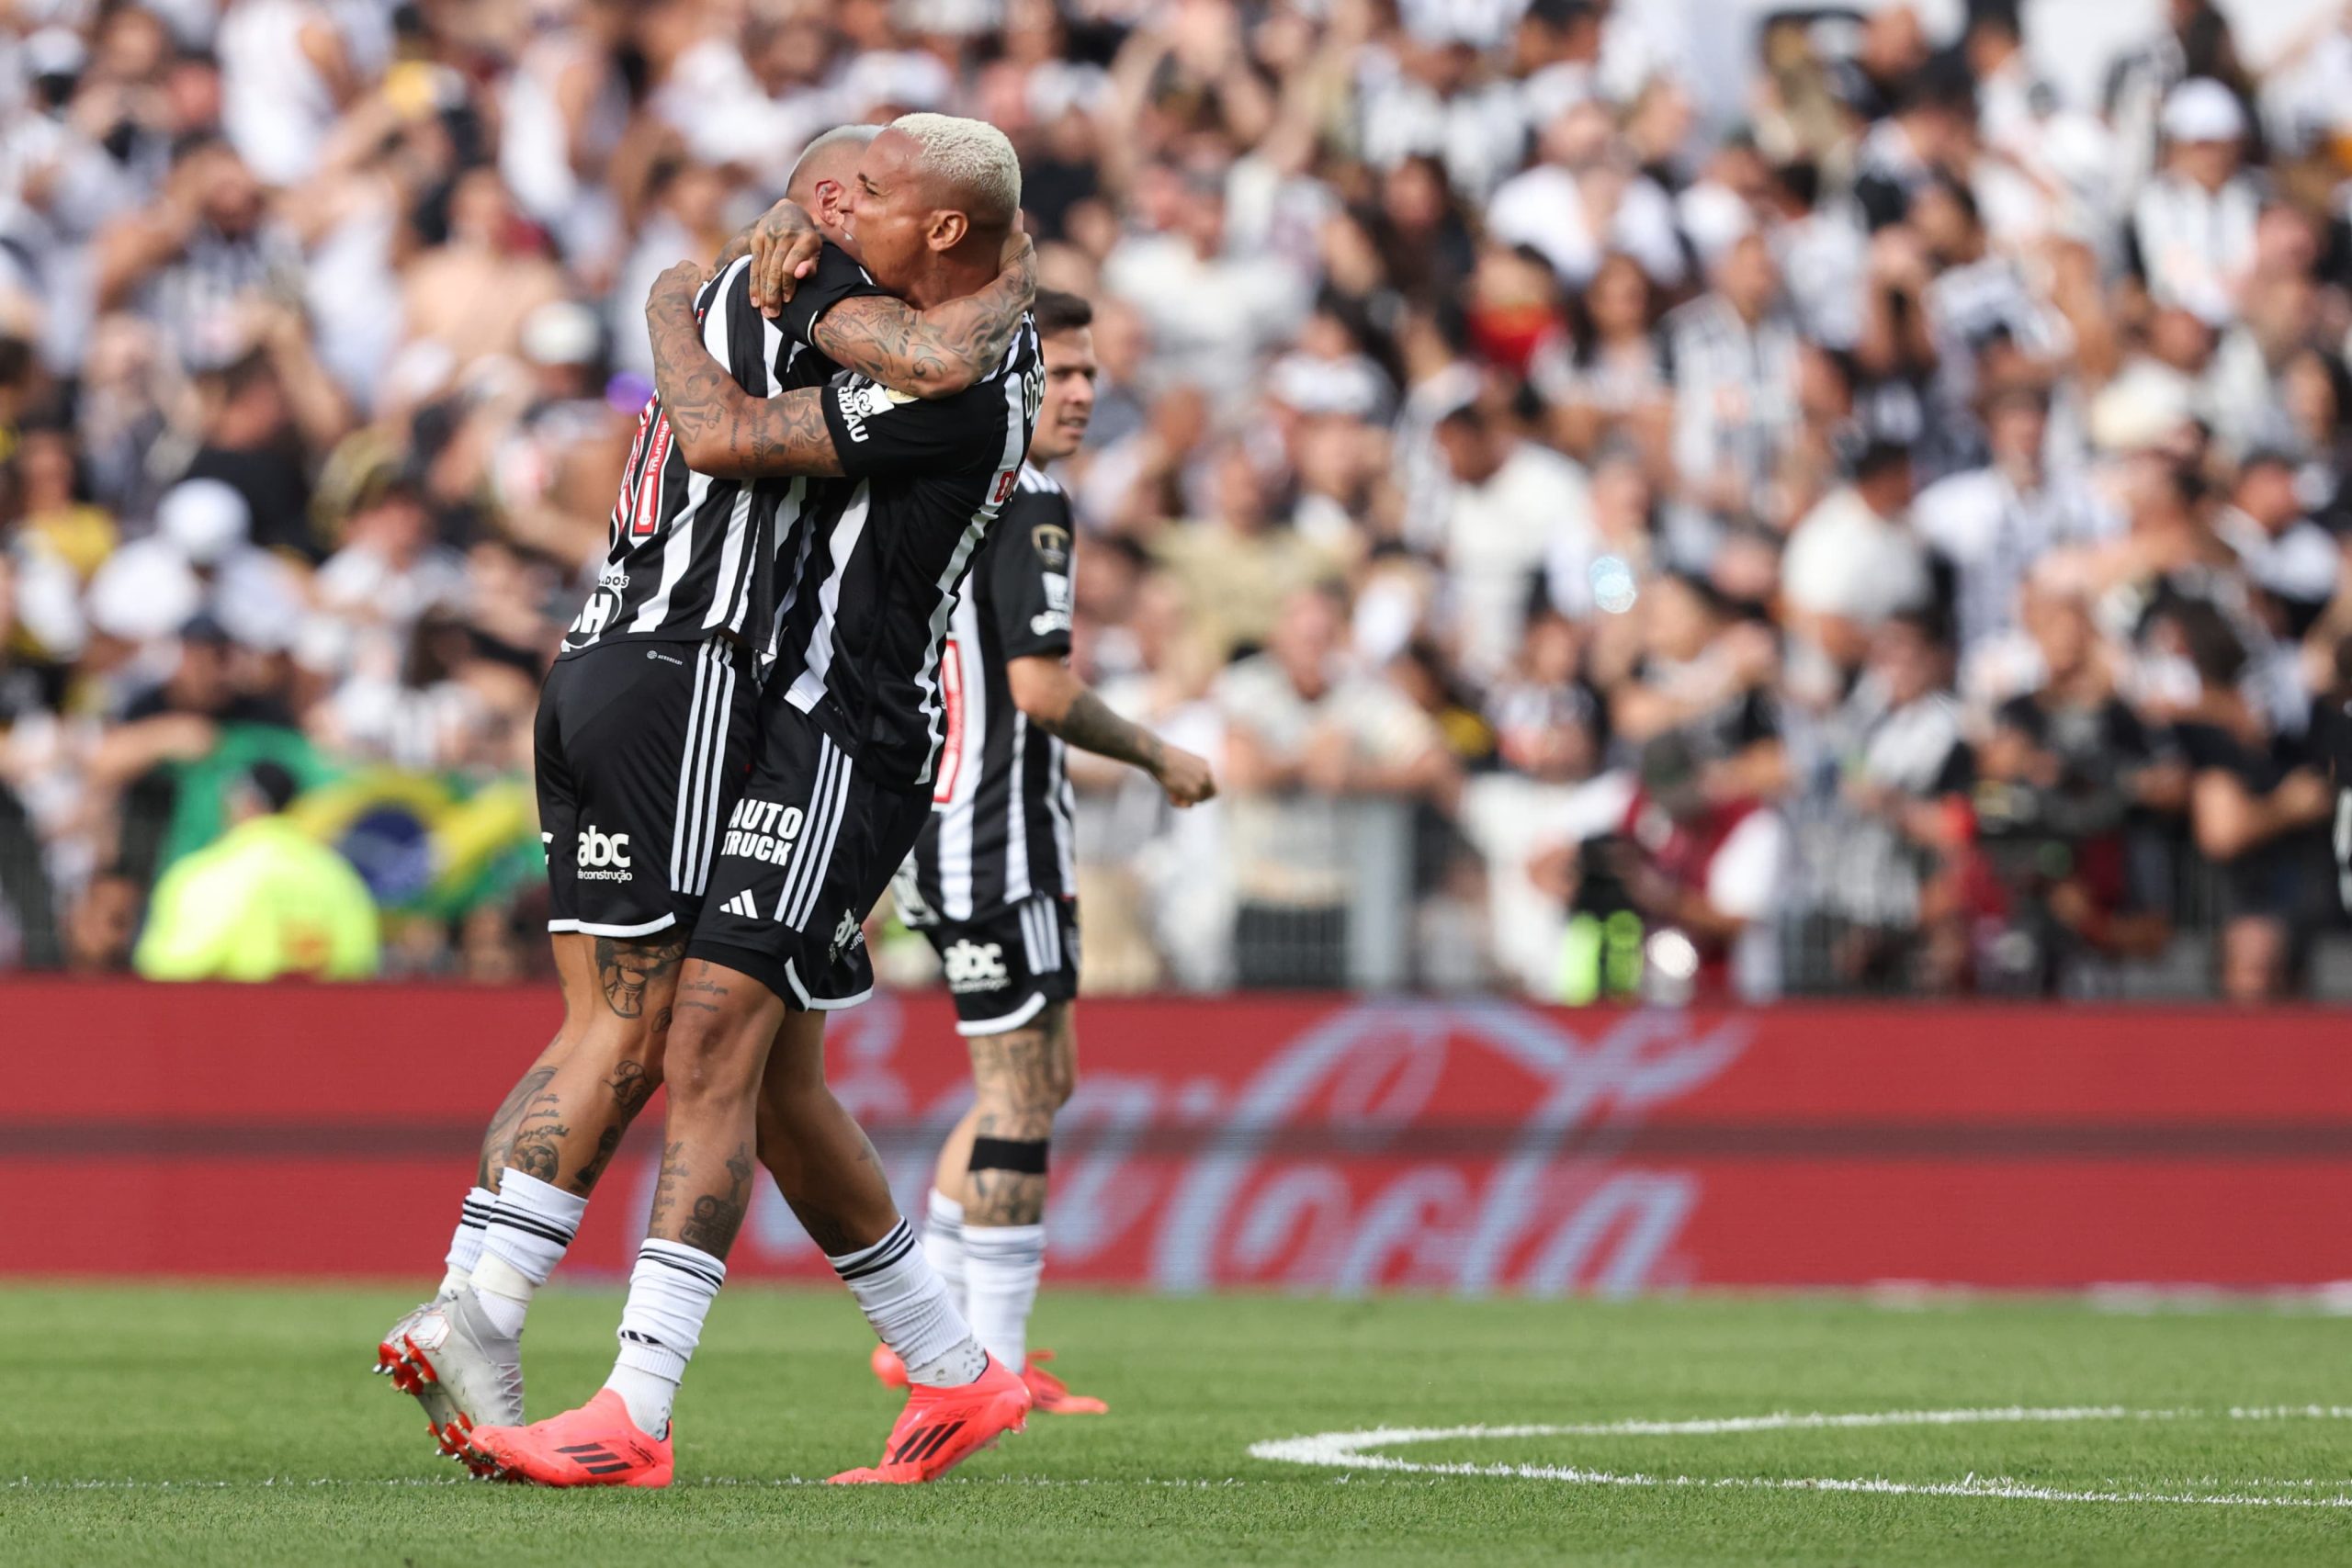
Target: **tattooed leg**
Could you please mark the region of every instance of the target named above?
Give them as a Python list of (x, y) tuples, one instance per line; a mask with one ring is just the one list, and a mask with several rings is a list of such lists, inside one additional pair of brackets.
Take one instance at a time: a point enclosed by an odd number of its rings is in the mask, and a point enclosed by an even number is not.
[(722, 966), (697, 961), (686, 964), (678, 987), (675, 1017), (667, 1044), (665, 1068), (671, 1094), (664, 1133), (664, 1154), (648, 1228), (649, 1238), (677, 1243), (724, 1259), (750, 1204), (761, 1076), (784, 1012), (783, 1003), (756, 980)]
[(827, 1255), (838, 1257), (869, 1247), (885, 1237), (899, 1220), (883, 1166), (866, 1135), (824, 1083), (822, 1065), (822, 1013), (789, 1013), (775, 1043), (760, 1086), (758, 1153), (802, 1226)]
[[(1051, 1137), (1055, 1114), (1070, 1097), (1076, 1083), (1076, 1052), (1068, 1003), (1047, 1006), (1032, 1027), (969, 1039), (978, 1099), (943, 1155), (940, 1177), (956, 1184), (940, 1189), (964, 1204), (966, 1225), (979, 1227), (1034, 1225), (1042, 1222), (1046, 1201), (1045, 1150)], [(947, 1166), (960, 1135), (968, 1150), (960, 1172)]]
[(677, 973), (687, 938), (675, 930), (635, 941), (571, 934), (574, 963), (583, 983), (566, 987), (587, 993), (575, 1006), (582, 1016), (568, 1047), (522, 1100), (502, 1165), (585, 1196), (609, 1165), (628, 1127), (662, 1082), (663, 1053)]
[(476, 1184), (495, 1190), (514, 1145), (517, 1125), (526, 1109), (554, 1076), (556, 1068), (547, 1063), (559, 1056), (564, 1042), (560, 1034), (503, 1099), (493, 1116), (481, 1145)]

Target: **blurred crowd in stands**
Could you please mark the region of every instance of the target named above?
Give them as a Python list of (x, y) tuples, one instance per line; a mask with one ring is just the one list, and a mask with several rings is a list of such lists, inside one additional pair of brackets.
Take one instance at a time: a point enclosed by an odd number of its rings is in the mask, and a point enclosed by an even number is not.
[[(831, 125), (933, 107), (989, 118), (1019, 145), (1044, 281), (1092, 298), (1103, 380), (1090, 447), (1063, 472), (1078, 510), (1078, 664), (1114, 703), (1220, 762), (1225, 799), (1178, 817), (1142, 779), (1077, 760), (1090, 983), (1097, 988), (1397, 984), (1581, 999), (1634, 990), (2117, 995), (2147, 975), (2245, 999), (2295, 992), (2339, 924), (2329, 767), (2352, 665), (2341, 466), (2352, 435), (2352, 27), (2331, 17), (2273, 60), (2249, 61), (2208, 0), (2175, 0), (2082, 102), (2039, 76), (2015, 6), (1766, 11), (1547, 0), (12, 0), (0, 59), (0, 967), (127, 968), (162, 874), (241, 822), (289, 823), (356, 867), (381, 912), (384, 972), (504, 980), (547, 964), (526, 755), (538, 675), (600, 558), (617, 468), (650, 383), (641, 303), (655, 272), (718, 248), (775, 197), (802, 144)], [(1754, 30), (1737, 102), (1683, 74), (1689, 18)]]

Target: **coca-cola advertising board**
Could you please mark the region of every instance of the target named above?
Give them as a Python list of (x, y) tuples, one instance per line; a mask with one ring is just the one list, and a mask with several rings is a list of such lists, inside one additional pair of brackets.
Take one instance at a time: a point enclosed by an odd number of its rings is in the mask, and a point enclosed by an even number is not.
[[(1540, 1010), (1504, 1001), (1332, 998), (1091, 999), (1079, 1009), (1082, 1083), (1056, 1138), (1049, 1269), (1057, 1280), (1178, 1291), (1233, 1288), (1621, 1293), (1698, 1287), (1822, 1287), (1897, 1281), (2035, 1289), (2105, 1284), (2305, 1286), (2352, 1278), (2352, 1030), (2334, 1012), (1859, 1006), (1689, 1012)], [(0, 1113), (0, 1270), (19, 1275), (431, 1277), (437, 1269), (488, 1113), (559, 1021), (554, 998), (537, 991), (387, 987), (243, 988), (20, 981), (0, 986), (10, 1089)], [(938, 1138), (967, 1102), (963, 1050), (944, 997), (888, 995), (832, 1021), (827, 1055), (835, 1089), (875, 1134), (908, 1212), (916, 1213)], [(605, 1179), (567, 1269), (619, 1276), (650, 1203), (659, 1100)], [(765, 1188), (730, 1260), (731, 1278), (830, 1278), (780, 1199)]]

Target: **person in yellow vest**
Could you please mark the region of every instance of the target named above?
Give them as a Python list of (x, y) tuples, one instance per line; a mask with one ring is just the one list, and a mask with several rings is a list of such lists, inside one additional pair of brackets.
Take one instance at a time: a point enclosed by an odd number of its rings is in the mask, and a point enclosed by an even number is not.
[(264, 981), (292, 975), (328, 979), (361, 979), (376, 974), (379, 957), (377, 908), (364, 882), (339, 852), (302, 832), (280, 814), (298, 791), (292, 773), (276, 762), (260, 761), (231, 787), (226, 804), (232, 828), (211, 845), (183, 857), (160, 878), (133, 960), (138, 973), (151, 979)]

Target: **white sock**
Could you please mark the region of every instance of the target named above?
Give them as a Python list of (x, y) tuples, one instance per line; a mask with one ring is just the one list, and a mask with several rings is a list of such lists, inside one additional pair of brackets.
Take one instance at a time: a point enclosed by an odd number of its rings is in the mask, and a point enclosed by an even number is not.
[(442, 1296), (453, 1295), (469, 1284), (471, 1272), (481, 1256), (486, 1228), (496, 1201), (496, 1192), (477, 1185), (468, 1192), (461, 1208), (461, 1217), (445, 1260), (445, 1276), (436, 1294)]
[(958, 1386), (976, 1382), (986, 1369), (986, 1357), (940, 1278), (918, 1245), (910, 1226), (902, 1218), (881, 1241), (851, 1254), (829, 1258), (880, 1338), (900, 1356), (911, 1382), (933, 1386)]
[(1027, 1325), (1038, 1290), (1045, 1258), (1046, 1230), (1042, 1224), (1032, 1225), (970, 1227), (963, 1233), (969, 1319), (973, 1331), (989, 1353), (1017, 1374), (1026, 1366)]
[(684, 1372), (698, 1343), (705, 1319), (725, 1280), (725, 1261), (700, 1250), (677, 1243), (650, 1237), (640, 1247), (618, 1332), (620, 1347), (614, 1371), (604, 1386), (620, 1393), (633, 1423), (649, 1436), (664, 1436)]
[(964, 1232), (964, 1210), (961, 1202), (934, 1189), (930, 1192), (922, 1242), (924, 1253), (947, 1290), (950, 1299), (960, 1312), (968, 1313), (965, 1268)]
[(538, 1179), (509, 1168), (503, 1175), (501, 1188), (470, 1280), (486, 1316), (501, 1333), (520, 1336), (535, 1290), (545, 1284), (572, 1240), (586, 1207), (587, 1198), (564, 1191)]

